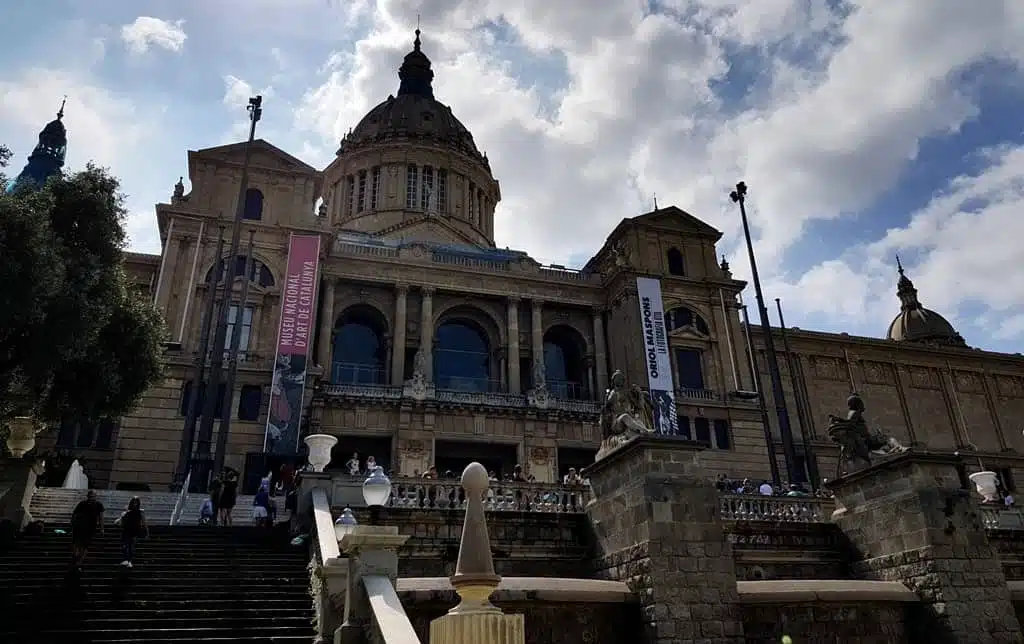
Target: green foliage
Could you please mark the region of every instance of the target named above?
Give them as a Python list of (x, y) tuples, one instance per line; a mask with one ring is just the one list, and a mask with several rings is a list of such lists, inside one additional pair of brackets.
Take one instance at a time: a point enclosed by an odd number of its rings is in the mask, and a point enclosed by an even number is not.
[(162, 342), (166, 337), (163, 319), (148, 299), (137, 295), (123, 269), (125, 207), (117, 180), (104, 170), (90, 165), (83, 172), (53, 177), (42, 190), (18, 189), (12, 194), (0, 194), (0, 294), (0, 425), (12, 416), (33, 415), (40, 421), (55, 423), (66, 417), (93, 420), (124, 415), (136, 405), (147, 388), (162, 378)]

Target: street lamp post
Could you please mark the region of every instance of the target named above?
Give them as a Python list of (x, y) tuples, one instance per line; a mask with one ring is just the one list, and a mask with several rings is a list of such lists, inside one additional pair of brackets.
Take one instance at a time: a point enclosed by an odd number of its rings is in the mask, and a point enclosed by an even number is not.
[[(747, 187), (744, 182), (739, 182), (730, 194), (732, 201), (739, 204), (743, 229), (751, 267), (752, 277), (768, 362), (769, 373), (786, 464), (787, 476), (790, 483), (796, 481), (796, 454), (790, 422), (783, 390), (780, 370), (771, 328), (760, 282), (745, 205)], [(768, 449), (772, 450), (773, 446), (769, 444)]]
[[(223, 293), (212, 350), (209, 379), (207, 384), (197, 445), (199, 458), (208, 460), (212, 438), (214, 418), (219, 400), (217, 395), (220, 388), (223, 371), (228, 318), (231, 303), (233, 286), (237, 271), (236, 264), (240, 243), (241, 232), (245, 209), (245, 198), (248, 187), (248, 177), (252, 146), (255, 136), (256, 125), (262, 114), (262, 96), (250, 97), (247, 109), (249, 113), (250, 127), (249, 135), (244, 148), (242, 170), (229, 252), (224, 260), (227, 268)], [(225, 391), (225, 396), (230, 400), (233, 396), (233, 392)]]

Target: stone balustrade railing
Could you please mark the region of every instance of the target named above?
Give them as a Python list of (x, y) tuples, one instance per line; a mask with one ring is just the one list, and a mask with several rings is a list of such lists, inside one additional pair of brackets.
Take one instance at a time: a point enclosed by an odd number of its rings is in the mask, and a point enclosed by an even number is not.
[(798, 523), (821, 523), (830, 522), (834, 504), (832, 500), (813, 497), (777, 497), (771, 496), (723, 494), (720, 498), (720, 510), (722, 519), (738, 521), (764, 521)]
[[(515, 511), (581, 513), (592, 495), (589, 486), (548, 483), (493, 481), (484, 499), (485, 509), (495, 511)], [(465, 509), (466, 503), (465, 494), (458, 480), (437, 480), (401, 477), (392, 478), (393, 493), (390, 503), (391, 507), (445, 510), (450, 509)]]
[(982, 522), (986, 529), (1014, 529), (1019, 530), (1024, 529), (1024, 510), (1016, 507), (1008, 507), (984, 504), (980, 506)]
[[(445, 404), (527, 409), (538, 406), (531, 403), (528, 395), (502, 392), (457, 390), (437, 387), (429, 390), (426, 399)], [(369, 384), (331, 384), (322, 386), (321, 392), (328, 397), (358, 398), (372, 400), (401, 400), (409, 394), (407, 389), (400, 386)], [(600, 410), (601, 403), (597, 401), (551, 398), (545, 401), (545, 409), (596, 416)]]

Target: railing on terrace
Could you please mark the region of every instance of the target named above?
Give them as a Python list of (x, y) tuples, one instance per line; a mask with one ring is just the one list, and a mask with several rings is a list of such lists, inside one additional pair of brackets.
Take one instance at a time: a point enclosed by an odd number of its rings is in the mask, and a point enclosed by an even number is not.
[[(525, 409), (531, 407), (526, 393), (517, 394), (501, 391), (499, 382), (493, 390), (480, 390), (484, 388), (463, 387), (457, 388), (443, 387), (439, 383), (433, 391), (433, 399), (443, 403)], [(329, 396), (341, 396), (382, 400), (401, 400), (405, 394), (404, 387), (369, 383), (342, 383), (325, 384), (322, 389), (323, 393)], [(578, 400), (563, 398), (556, 395), (547, 403), (547, 408), (571, 413), (596, 414), (600, 411), (601, 402), (590, 400)], [(487, 389), (491, 389), (491, 382), (487, 381)]]
[(501, 392), (504, 388), (503, 383), (498, 379), (479, 378), (448, 375), (438, 375), (435, 379), (435, 384), (437, 388), (472, 393), (494, 393)]
[[(552, 483), (492, 481), (485, 499), (485, 508), (489, 510), (506, 511), (582, 513), (591, 496), (591, 489), (585, 485), (568, 485)], [(392, 507), (403, 508), (445, 510), (450, 509), (464, 510), (466, 506), (465, 493), (458, 480), (434, 480), (405, 477), (391, 479), (394, 491), (390, 501)]]
[(375, 365), (340, 362), (331, 362), (331, 383), (349, 385), (387, 385), (387, 373), (385, 369)]
[(589, 401), (591, 397), (588, 387), (583, 383), (574, 381), (562, 380), (548, 380), (547, 384), (550, 394), (557, 399), (568, 400), (578, 400)]
[(1020, 508), (984, 504), (980, 507), (983, 525), (987, 529), (1024, 529), (1024, 511)]
[(682, 388), (676, 390), (676, 396), (681, 399), (696, 400), (715, 400), (717, 396), (714, 391), (705, 389)]
[(803, 497), (744, 495), (723, 494), (720, 498), (720, 511), (722, 519), (740, 521), (768, 521), (794, 523), (821, 523), (830, 522), (834, 504), (833, 500), (813, 497)]

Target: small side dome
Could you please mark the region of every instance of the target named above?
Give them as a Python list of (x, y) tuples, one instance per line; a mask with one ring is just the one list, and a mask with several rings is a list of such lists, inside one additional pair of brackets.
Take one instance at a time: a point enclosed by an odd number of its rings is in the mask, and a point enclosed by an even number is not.
[(898, 257), (897, 262), (899, 277), (897, 294), (901, 302), (901, 311), (890, 324), (887, 333), (888, 339), (899, 342), (916, 343), (967, 348), (967, 344), (951, 323), (938, 313), (922, 306), (917, 296), (918, 292), (913, 283), (906, 275)]

